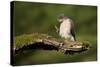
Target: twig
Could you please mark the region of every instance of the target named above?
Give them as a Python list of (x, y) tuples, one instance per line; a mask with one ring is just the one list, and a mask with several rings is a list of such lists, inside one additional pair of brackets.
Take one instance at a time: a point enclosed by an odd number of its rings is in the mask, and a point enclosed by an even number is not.
[(59, 28), (55, 25), (56, 32), (59, 33)]

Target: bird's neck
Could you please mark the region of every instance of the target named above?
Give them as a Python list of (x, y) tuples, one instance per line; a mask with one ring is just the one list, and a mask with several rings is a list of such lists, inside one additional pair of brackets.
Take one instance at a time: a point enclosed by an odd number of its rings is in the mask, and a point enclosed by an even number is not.
[(62, 23), (63, 24), (68, 24), (69, 26), (70, 22), (71, 24), (70, 19), (64, 19)]

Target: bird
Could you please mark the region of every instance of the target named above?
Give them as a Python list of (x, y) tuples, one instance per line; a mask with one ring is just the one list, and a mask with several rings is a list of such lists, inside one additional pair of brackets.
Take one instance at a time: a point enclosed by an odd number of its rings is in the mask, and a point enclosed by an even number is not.
[(60, 14), (57, 19), (58, 21), (59, 22), (60, 22), (59, 34), (61, 37), (70, 41), (76, 41), (75, 33), (75, 29), (74, 24), (72, 20), (73, 19), (71, 19), (63, 14)]

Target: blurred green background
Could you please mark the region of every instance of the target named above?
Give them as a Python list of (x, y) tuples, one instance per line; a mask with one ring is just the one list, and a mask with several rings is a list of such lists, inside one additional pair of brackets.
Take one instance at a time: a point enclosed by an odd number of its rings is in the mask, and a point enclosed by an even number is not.
[(78, 41), (87, 41), (91, 42), (92, 46), (92, 48), (88, 51), (84, 53), (71, 55), (66, 55), (58, 51), (59, 52), (52, 50), (54, 51), (48, 50), (30, 50), (26, 52), (28, 53), (22, 53), (16, 56), (15, 55), (15, 59), (14, 64), (18, 65), (31, 64), (40, 64), (57, 63), (72, 62), (89, 61), (96, 61), (97, 59), (97, 7), (95, 6), (91, 6), (73, 5), (56, 4), (42, 3), (24, 2), (20, 2), (16, 1), (14, 2), (13, 11), (13, 29), (14, 37), (17, 36), (24, 34), (35, 32), (43, 33), (48, 34), (54, 37), (58, 37), (59, 36), (54, 27), (54, 26), (59, 24), (57, 20), (58, 15), (62, 13), (63, 13), (67, 16), (71, 18), (74, 22), (76, 31), (76, 37)]

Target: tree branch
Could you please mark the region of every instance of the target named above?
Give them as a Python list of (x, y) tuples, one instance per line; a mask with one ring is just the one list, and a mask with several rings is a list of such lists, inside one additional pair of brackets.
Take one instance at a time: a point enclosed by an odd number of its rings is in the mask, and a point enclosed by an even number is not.
[(54, 50), (61, 51), (65, 53), (65, 54), (69, 54), (78, 53), (88, 50), (90, 46), (90, 43), (87, 41), (82, 42), (76, 41), (75, 42), (71, 41), (64, 40), (60, 38), (61, 39), (55, 38), (54, 37), (44, 34), (34, 33), (32, 34), (26, 34), (19, 36), (18, 36), (14, 38), (14, 48), (13, 48), (16, 54), (17, 52), (18, 54), (18, 51), (29, 49), (39, 49)]

